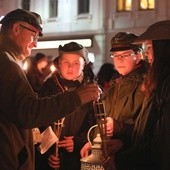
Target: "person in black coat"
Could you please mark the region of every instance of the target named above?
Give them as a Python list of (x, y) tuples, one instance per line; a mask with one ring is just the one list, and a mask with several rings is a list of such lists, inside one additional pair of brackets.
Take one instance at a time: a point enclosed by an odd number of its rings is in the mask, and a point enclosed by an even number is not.
[[(80, 155), (80, 151), (82, 147), (87, 141), (87, 133), (90, 127), (96, 124), (95, 116), (93, 112), (92, 102), (81, 107), (75, 112), (69, 116), (65, 117), (61, 131), (61, 134), (57, 137), (59, 138), (59, 142), (57, 147), (59, 147), (58, 157), (55, 155), (56, 145), (51, 148), (48, 152), (43, 155), (37, 154), (36, 164), (37, 166), (37, 170), (47, 169), (51, 169), (50, 166), (53, 168), (57, 168), (59, 162), (60, 170), (81, 170), (80, 158), (81, 159)], [(94, 77), (89, 71), (85, 70), (88, 63), (87, 50), (81, 45), (74, 42), (69, 43), (59, 47), (59, 57), (55, 59), (54, 63), (57, 67), (57, 71), (49, 78), (47, 80), (43, 85), (41, 89), (39, 94), (41, 97), (59, 94), (64, 93), (68, 91), (73, 91), (93, 81)], [(55, 127), (55, 121), (52, 126), (54, 131)], [(59, 157), (60, 161), (57, 161)]]

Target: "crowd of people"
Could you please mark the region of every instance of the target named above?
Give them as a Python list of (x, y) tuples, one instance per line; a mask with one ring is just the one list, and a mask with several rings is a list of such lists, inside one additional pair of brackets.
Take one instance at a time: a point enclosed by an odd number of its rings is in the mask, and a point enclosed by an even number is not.
[[(81, 158), (86, 157), (91, 153), (91, 146), (87, 138), (87, 134), (89, 129), (96, 124), (96, 120), (93, 106), (93, 102), (100, 99), (105, 101), (105, 106), (107, 115), (106, 122), (106, 132), (109, 139), (106, 143), (108, 154), (108, 159), (101, 165), (107, 170), (111, 170), (107, 167), (115, 167), (115, 170), (169, 170), (170, 164), (170, 127), (169, 123), (170, 117), (170, 103), (169, 105), (170, 88), (170, 20), (161, 21), (151, 25), (145, 32), (140, 35), (127, 32), (119, 32), (112, 37), (110, 50), (113, 63), (105, 63), (99, 68), (99, 72), (95, 75), (91, 67), (89, 67), (88, 52), (86, 48), (75, 42), (71, 42), (64, 45), (60, 45), (58, 49), (58, 57), (52, 61), (57, 70), (51, 75), (45, 71), (49, 64), (48, 57), (42, 53), (37, 53), (33, 62), (32, 69), (28, 70), (24, 72), (18, 63), (31, 55), (32, 48), (36, 47), (39, 36), (43, 36), (41, 17), (37, 13), (26, 11), (19, 8), (8, 13), (0, 22), (2, 24), (0, 38), (0, 85), (1, 94), (0, 97), (0, 141), (1, 152), (0, 156), (1, 168), (5, 170), (14, 169), (23, 170), (50, 170), (54, 169), (63, 170), (81, 170)], [(44, 133), (51, 128), (57, 140), (51, 144), (44, 154), (41, 153), (41, 139), (34, 147), (32, 136), (32, 128), (39, 128), (41, 137)], [(98, 131), (97, 127), (91, 137), (93, 139)], [(144, 43), (146, 47), (144, 52), (143, 45)]]

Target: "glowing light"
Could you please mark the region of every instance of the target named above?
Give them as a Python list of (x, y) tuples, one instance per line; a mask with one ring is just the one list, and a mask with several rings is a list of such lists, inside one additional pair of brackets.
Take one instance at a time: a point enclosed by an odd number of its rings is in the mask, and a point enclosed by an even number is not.
[(52, 73), (56, 71), (56, 67), (53, 65), (51, 65), (50, 69)]
[(25, 70), (25, 72), (28, 68), (28, 62), (26, 60), (23, 65), (23, 70)]
[(59, 47), (59, 45), (63, 45), (62, 46), (65, 44), (73, 41), (78, 43), (85, 47), (91, 47), (92, 45), (92, 40), (90, 39), (74, 39), (70, 40), (62, 40), (46, 41), (38, 41), (37, 43), (37, 47), (34, 49), (55, 49)]
[(0, 16), (0, 22), (4, 17), (5, 16)]
[(88, 58), (90, 62), (94, 63), (95, 61), (95, 57), (93, 53), (88, 53)]

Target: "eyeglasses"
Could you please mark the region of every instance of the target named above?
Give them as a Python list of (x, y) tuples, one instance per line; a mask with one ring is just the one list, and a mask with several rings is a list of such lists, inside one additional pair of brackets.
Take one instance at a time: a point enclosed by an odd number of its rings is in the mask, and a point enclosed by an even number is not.
[[(23, 28), (35, 33), (35, 35), (36, 35), (36, 31), (33, 30), (23, 25), (19, 24), (19, 26), (21, 26)], [(33, 39), (33, 41), (38, 41), (39, 37), (37, 36), (34, 36)]]
[(118, 59), (126, 59), (130, 56), (134, 56), (136, 54), (132, 53), (127, 53), (123, 54), (118, 54), (120, 55), (116, 54), (118, 55), (114, 54), (116, 55), (111, 54), (110, 56), (113, 58)]

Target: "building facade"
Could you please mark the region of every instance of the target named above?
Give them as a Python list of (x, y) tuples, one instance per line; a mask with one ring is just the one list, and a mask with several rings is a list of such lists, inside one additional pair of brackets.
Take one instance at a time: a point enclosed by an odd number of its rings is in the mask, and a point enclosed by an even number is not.
[[(59, 43), (63, 40), (86, 39), (91, 39), (91, 45), (87, 47), (87, 50), (95, 56), (94, 69), (95, 74), (104, 62), (111, 62), (110, 53), (110, 40), (117, 32), (124, 31), (132, 32), (139, 35), (150, 25), (157, 21), (170, 19), (170, 0), (0, 0), (0, 16), (4, 15), (8, 12), (17, 8), (22, 8), (39, 13), (42, 17), (43, 21), (43, 30), (44, 36), (40, 40), (40, 42), (45, 41), (58, 41)], [(58, 56), (57, 50), (58, 46), (56, 43), (56, 47), (52, 48), (44, 49), (46, 48), (38, 49), (33, 49), (32, 56), (36, 53), (41, 51), (48, 55)]]

